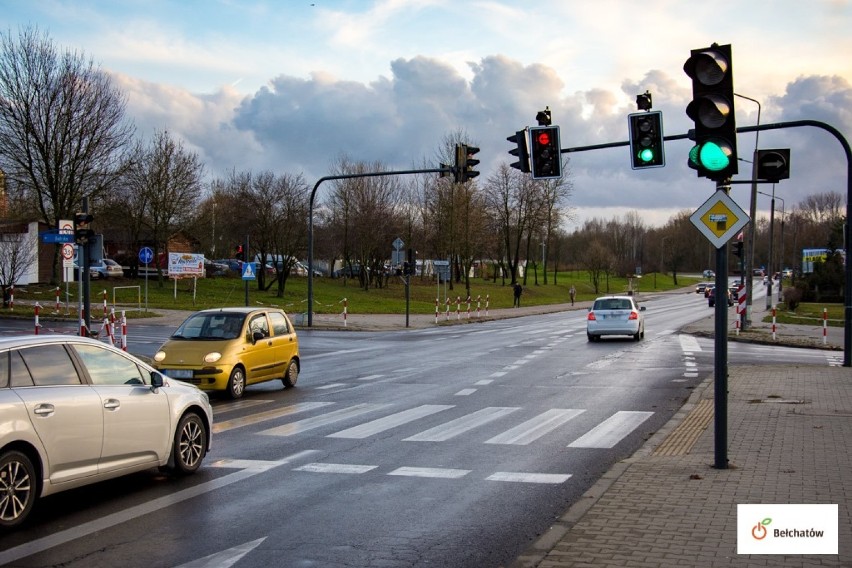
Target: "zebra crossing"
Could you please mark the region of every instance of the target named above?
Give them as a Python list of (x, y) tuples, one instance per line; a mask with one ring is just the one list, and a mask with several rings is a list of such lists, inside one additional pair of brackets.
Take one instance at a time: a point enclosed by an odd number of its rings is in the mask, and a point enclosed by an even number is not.
[[(460, 408), (451, 404), (426, 404), (395, 410), (392, 404), (359, 403), (346, 406), (330, 402), (305, 402), (259, 412), (240, 418), (215, 421), (215, 432), (221, 433), (282, 418), (290, 421), (259, 430), (256, 435), (279, 437), (294, 437), (316, 429), (329, 428), (334, 431), (322, 434), (325, 438), (334, 439), (363, 440), (397, 431), (405, 431), (395, 439), (402, 443), (444, 443), (488, 427), (498, 429), (482, 444), (521, 447), (531, 445), (586, 413), (588, 409), (574, 408), (550, 408), (526, 419), (510, 422), (512, 417), (521, 414), (522, 407), (487, 407), (465, 412), (462, 416), (449, 417)], [(361, 475), (369, 473), (398, 477), (456, 480), (473, 475), (490, 482), (541, 484), (565, 484), (573, 475), (569, 473), (508, 471), (478, 472), (468, 469), (403, 465), (381, 466), (377, 464), (343, 463), (327, 461), (291, 465), (292, 471), (329, 475)], [(620, 410), (605, 418), (564, 446), (568, 449), (610, 449), (653, 416), (653, 412)], [(250, 469), (258, 467), (249, 460), (219, 459), (211, 467)], [(443, 415), (447, 415), (447, 420), (412, 434), (408, 429), (419, 421)], [(236, 405), (216, 410), (218, 415), (237, 410), (241, 406)], [(273, 401), (255, 400), (241, 407), (253, 407)]]
[[(304, 402), (259, 412), (238, 418), (215, 421), (214, 432), (218, 434), (239, 428), (316, 411), (321, 413), (259, 430), (256, 434), (265, 436), (290, 437), (357, 419), (364, 419), (360, 423), (326, 434), (326, 438), (362, 440), (390, 432), (415, 423), (420, 420), (456, 409), (456, 404), (426, 404), (400, 410), (373, 419), (367, 416), (391, 409), (392, 404), (372, 403), (360, 403), (338, 408), (339, 403), (327, 402)], [(523, 407), (484, 407), (464, 414), (399, 439), (403, 442), (446, 442), (505, 419)], [(530, 445), (585, 413), (587, 409), (566, 409), (552, 408), (504, 429), (482, 442), (493, 445)], [(649, 411), (619, 410), (565, 446), (570, 448), (611, 449), (655, 413)], [(226, 411), (216, 408), (217, 415)]]

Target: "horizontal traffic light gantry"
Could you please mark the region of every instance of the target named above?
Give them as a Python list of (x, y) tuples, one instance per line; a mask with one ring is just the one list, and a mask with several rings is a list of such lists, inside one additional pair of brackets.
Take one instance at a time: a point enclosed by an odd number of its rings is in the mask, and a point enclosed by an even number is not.
[(531, 177), (535, 179), (553, 179), (562, 177), (561, 152), (559, 130), (558, 126), (529, 127), (530, 137)]
[(481, 150), (477, 147), (464, 144), (456, 144), (456, 150), (454, 174), (456, 183), (464, 183), (473, 178), (478, 176), (480, 172), (472, 169), (481, 162), (473, 157), (477, 153)]
[(628, 115), (631, 159), (631, 169), (638, 169), (665, 166), (664, 139), (662, 124), (662, 111), (657, 111), (636, 113)]
[(694, 122), (694, 139), (696, 143), (689, 153), (689, 166), (697, 171), (698, 177), (705, 177), (720, 182), (731, 177), (738, 172), (731, 45), (721, 46), (715, 43), (709, 47), (691, 50), (691, 55), (684, 65), (684, 71), (692, 79), (693, 99), (687, 106), (686, 113)]

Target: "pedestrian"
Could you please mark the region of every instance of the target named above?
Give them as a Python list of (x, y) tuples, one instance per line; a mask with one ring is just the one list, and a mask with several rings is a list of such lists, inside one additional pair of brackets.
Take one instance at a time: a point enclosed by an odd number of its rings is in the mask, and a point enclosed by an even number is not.
[(516, 282), (513, 288), (514, 300), (513, 307), (520, 307), (520, 300), (522, 292), (522, 286)]
[(574, 306), (576, 293), (576, 289), (574, 285), (572, 285), (569, 291), (570, 301), (571, 301), (571, 305)]

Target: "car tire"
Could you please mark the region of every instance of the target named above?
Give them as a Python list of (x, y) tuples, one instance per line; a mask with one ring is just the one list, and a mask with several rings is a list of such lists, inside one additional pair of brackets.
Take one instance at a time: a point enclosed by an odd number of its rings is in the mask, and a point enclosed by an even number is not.
[(285, 388), (293, 388), (297, 383), (299, 372), (299, 367), (296, 361), (292, 360), (294, 361), (290, 361), (282, 381)]
[(24, 522), (33, 508), (37, 494), (37, 481), (35, 468), (28, 456), (21, 452), (14, 450), (0, 454), (0, 494), (4, 494), (4, 499), (0, 503), (0, 527), (14, 527)]
[(590, 342), (594, 342), (598, 340), (599, 338), (600, 337), (591, 334), (587, 334), (588, 340)]
[(244, 369), (238, 365), (231, 372), (227, 385), (227, 394), (232, 399), (238, 399), (242, 397), (246, 386), (246, 377)]
[(640, 341), (642, 335), (640, 331), (637, 331), (633, 336), (634, 341)]
[(173, 456), (173, 472), (180, 475), (185, 475), (193, 473), (199, 468), (207, 449), (207, 434), (205, 422), (193, 411), (184, 415), (180, 421), (174, 437)]

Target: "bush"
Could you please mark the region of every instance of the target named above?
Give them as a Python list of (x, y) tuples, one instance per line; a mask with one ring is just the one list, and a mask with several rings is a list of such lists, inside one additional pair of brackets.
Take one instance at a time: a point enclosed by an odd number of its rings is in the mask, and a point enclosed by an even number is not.
[(789, 311), (794, 312), (801, 302), (804, 294), (802, 289), (797, 287), (786, 287), (783, 291), (783, 298)]

